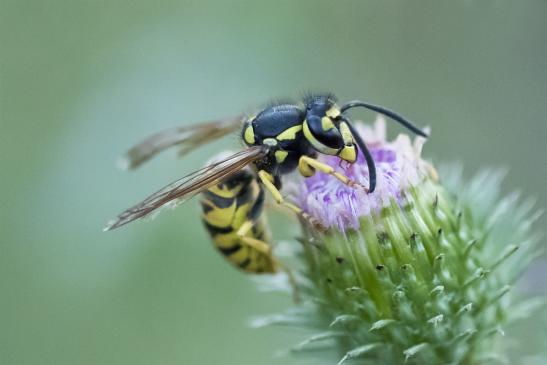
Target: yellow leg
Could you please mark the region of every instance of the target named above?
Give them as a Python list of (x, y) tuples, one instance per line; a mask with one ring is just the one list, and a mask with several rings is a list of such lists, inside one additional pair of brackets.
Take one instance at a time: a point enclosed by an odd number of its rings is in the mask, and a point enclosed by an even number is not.
[[(239, 238), (240, 238), (241, 242), (247, 245), (251, 248), (263, 254), (272, 256), (272, 246), (269, 244), (256, 238), (245, 236), (253, 226), (255, 223), (249, 220), (244, 223), (238, 230), (236, 233)], [(297, 285), (296, 280), (291, 270), (285, 265), (279, 262), (277, 259), (273, 258), (275, 265), (282, 269), (287, 275), (289, 283), (292, 289), (292, 296), (295, 303), (299, 303), (300, 299), (299, 293)]]
[(246, 235), (253, 226), (255, 222), (247, 221), (240, 227), (236, 233), (240, 240), (244, 243), (250, 247), (263, 254), (271, 254), (272, 247), (265, 242), (255, 238), (246, 236)]
[(262, 183), (265, 187), (272, 195), (278, 204), (282, 205), (290, 209), (298, 215), (302, 217), (307, 221), (313, 226), (318, 229), (325, 231), (327, 229), (321, 225), (317, 220), (306, 213), (300, 208), (293, 204), (289, 202), (285, 201), (279, 190), (275, 186), (273, 182), (273, 176), (264, 170), (259, 170), (258, 175)]
[(252, 229), (254, 223), (250, 220), (246, 220), (237, 231), (236, 234), (240, 237), (246, 236), (244, 235), (249, 232), (250, 229)]
[[(245, 236), (252, 228), (255, 222), (248, 220), (240, 227), (236, 233), (242, 242), (250, 247), (263, 254), (272, 255), (272, 246), (266, 242), (256, 239), (252, 237)], [(289, 283), (292, 289), (292, 296), (295, 303), (300, 303), (300, 297), (298, 288), (296, 280), (290, 268), (278, 261), (277, 259), (273, 258), (275, 265), (282, 269), (287, 275)]]
[[(308, 156), (301, 156), (299, 160), (299, 170), (306, 172), (317, 170), (330, 175), (334, 177), (343, 183), (351, 187), (358, 186), (364, 188), (368, 193), (368, 188), (358, 183), (344, 175), (335, 171), (332, 167), (315, 159)], [(310, 174), (302, 174), (305, 176)]]
[(261, 253), (266, 255), (270, 255), (272, 250), (271, 246), (265, 242), (251, 237), (246, 237), (246, 236), (240, 238), (243, 243), (257, 251)]

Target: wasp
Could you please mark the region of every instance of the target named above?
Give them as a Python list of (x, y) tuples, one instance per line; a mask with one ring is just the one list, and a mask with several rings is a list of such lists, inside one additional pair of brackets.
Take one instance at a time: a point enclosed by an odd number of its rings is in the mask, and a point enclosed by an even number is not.
[(218, 250), (228, 261), (241, 270), (251, 273), (274, 273), (278, 271), (280, 265), (273, 257), (270, 237), (265, 219), (263, 214), (265, 197), (264, 190), (255, 177), (254, 173), (249, 167), (245, 167), (204, 191), (201, 195), (202, 221)]
[[(281, 177), (295, 170), (305, 177), (310, 177), (317, 171), (328, 174), (346, 184), (372, 193), (376, 186), (376, 170), (374, 161), (366, 145), (355, 129), (347, 113), (353, 108), (362, 107), (384, 115), (394, 120), (416, 134), (427, 137), (425, 133), (401, 115), (384, 107), (360, 101), (351, 101), (339, 106), (333, 94), (307, 95), (301, 103), (274, 103), (251, 117), (241, 116), (204, 123), (187, 127), (169, 129), (149, 137), (129, 150), (126, 156), (128, 168), (136, 168), (160, 152), (170, 147), (179, 147), (179, 155), (184, 155), (205, 143), (214, 140), (239, 129), (246, 148), (185, 176), (154, 193), (147, 198), (118, 215), (104, 230), (110, 230), (118, 228), (137, 219), (147, 216), (165, 205), (177, 204), (229, 180), (250, 165), (257, 183), (271, 194), (277, 203), (288, 208), (308, 221), (310, 217), (297, 206), (285, 200), (280, 191), (282, 186)], [(369, 178), (368, 188), (351, 179), (316, 159), (319, 154), (333, 155), (351, 164), (355, 162), (360, 151), (363, 155), (368, 166)]]

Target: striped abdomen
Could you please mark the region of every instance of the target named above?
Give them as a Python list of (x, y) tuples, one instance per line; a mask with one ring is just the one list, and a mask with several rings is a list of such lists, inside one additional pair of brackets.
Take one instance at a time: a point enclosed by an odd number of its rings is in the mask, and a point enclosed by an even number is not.
[[(243, 170), (219, 184), (214, 186), (202, 194), (201, 204), (203, 212), (202, 221), (211, 236), (216, 247), (233, 265), (247, 272), (254, 273), (272, 273), (277, 271), (277, 265), (272, 255), (265, 219), (262, 215), (263, 209), (264, 193), (250, 171)], [(242, 235), (237, 235), (245, 223), (250, 229)], [(268, 250), (262, 250), (265, 246)]]

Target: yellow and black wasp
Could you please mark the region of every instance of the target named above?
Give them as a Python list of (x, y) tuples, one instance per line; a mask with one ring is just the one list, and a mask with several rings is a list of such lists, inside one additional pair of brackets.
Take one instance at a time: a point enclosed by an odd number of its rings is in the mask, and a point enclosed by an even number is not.
[(316, 159), (318, 153), (337, 156), (349, 163), (354, 163), (360, 150), (365, 158), (369, 173), (369, 187), (364, 189), (372, 193), (376, 185), (376, 171), (374, 161), (364, 142), (353, 126), (347, 114), (350, 109), (357, 107), (363, 107), (387, 116), (419, 135), (427, 137), (425, 133), (397, 113), (383, 107), (360, 101), (351, 101), (339, 107), (333, 94), (307, 96), (301, 104), (279, 103), (269, 106), (256, 115), (248, 118), (238, 117), (163, 131), (148, 138), (131, 149), (127, 154), (127, 163), (129, 168), (135, 168), (158, 153), (170, 147), (178, 146), (182, 155), (205, 143), (237, 130), (241, 129), (241, 137), (247, 148), (242, 150), (181, 178), (156, 192), (141, 202), (124, 211), (108, 224), (105, 230), (112, 230), (145, 216), (168, 204), (179, 203), (228, 181), (250, 165), (256, 183), (267, 190), (274, 197), (275, 201), (305, 218), (309, 219), (300, 208), (285, 200), (280, 192), (282, 176), (297, 169), (305, 177), (311, 176), (317, 171), (329, 174), (350, 186), (363, 187), (360, 183), (352, 180)]

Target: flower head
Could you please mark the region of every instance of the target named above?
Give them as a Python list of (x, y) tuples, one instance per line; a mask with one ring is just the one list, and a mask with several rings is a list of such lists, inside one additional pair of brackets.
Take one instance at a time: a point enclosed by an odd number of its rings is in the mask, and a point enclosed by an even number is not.
[[(393, 200), (403, 204), (402, 192), (412, 186), (416, 185), (431, 173), (432, 169), (428, 163), (421, 159), (421, 152), (425, 139), (417, 136), (413, 144), (407, 135), (401, 134), (392, 142), (386, 141), (386, 124), (383, 117), (379, 117), (375, 123), (374, 129), (366, 126), (360, 126), (356, 129), (363, 137), (375, 162), (377, 173), (377, 187), (375, 191), (369, 194), (363, 189), (358, 189), (349, 186), (326, 174), (318, 173), (311, 177), (303, 180), (299, 185), (295, 196), (296, 202), (309, 214), (315, 218), (324, 226), (328, 228), (334, 227), (343, 232), (347, 229), (358, 229), (360, 224), (360, 218), (378, 212), (383, 208), (391, 204)], [(369, 179), (368, 168), (361, 153), (355, 163), (349, 164), (334, 156), (321, 155), (319, 159), (323, 162), (334, 167), (336, 171), (363, 185), (368, 187)]]

